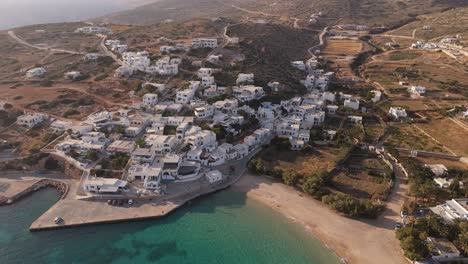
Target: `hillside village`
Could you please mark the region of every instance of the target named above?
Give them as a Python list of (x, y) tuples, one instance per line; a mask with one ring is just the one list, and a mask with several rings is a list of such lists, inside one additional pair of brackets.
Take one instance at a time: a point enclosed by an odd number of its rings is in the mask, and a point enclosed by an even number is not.
[[(53, 150), (47, 151), (62, 157), (80, 169), (93, 171), (83, 183), (84, 189), (89, 191), (89, 195), (120, 193), (124, 190), (135, 190), (150, 195), (160, 194), (165, 183), (171, 183), (195, 181), (204, 176), (212, 184), (223, 180), (223, 175), (215, 168), (246, 157), (260, 149), (262, 145), (268, 145), (274, 137), (286, 139), (292, 150), (302, 150), (310, 140), (310, 129), (324, 122), (326, 113), (335, 114), (339, 102), (335, 93), (327, 92), (328, 83), (334, 74), (316, 68), (318, 58), (314, 57), (305, 62), (292, 62), (308, 76), (302, 82), (309, 92), (303, 96), (281, 101), (278, 105), (261, 99), (265, 96), (264, 88), (254, 85), (255, 75), (250, 73), (239, 73), (234, 87), (218, 87), (213, 74), (221, 70), (213, 68), (198, 68), (198, 81), (189, 81), (187, 88), (178, 90), (174, 102), (164, 98), (165, 84), (143, 83), (142, 86), (149, 85), (156, 88), (155, 93), (146, 93), (140, 98), (132, 94), (134, 103), (114, 112), (105, 110), (91, 114), (82, 122), (59, 120), (54, 118), (50, 125), (50, 130), (57, 134), (65, 133), (64, 139), (54, 142)], [(114, 52), (122, 57), (123, 65), (115, 70), (115, 77), (128, 78), (134, 74), (163, 75), (177, 75), (181, 59), (165, 56), (152, 63), (147, 51), (125, 52), (128, 48), (117, 40), (106, 40), (106, 44)], [(102, 165), (102, 160), (112, 160), (116, 157), (129, 159), (121, 180), (95, 177), (106, 170)], [(174, 48), (161, 47), (162, 52), (175, 49), (183, 50), (204, 48), (217, 49), (217, 39), (193, 39), (190, 48), (178, 43)], [(48, 119), (47, 115), (38, 113), (28, 113), (18, 117), (18, 124), (32, 128)], [(359, 100), (349, 95), (342, 95), (343, 100), (341, 104), (354, 110), (359, 110)], [(111, 33), (106, 28), (77, 28), (77, 32), (92, 34)], [(46, 70), (33, 69), (26, 74), (37, 77), (44, 75)], [(249, 103), (254, 101), (261, 102), (257, 110), (250, 107)], [(227, 98), (207, 104), (207, 100), (220, 97)], [(188, 109), (193, 114), (186, 116), (180, 114)]]

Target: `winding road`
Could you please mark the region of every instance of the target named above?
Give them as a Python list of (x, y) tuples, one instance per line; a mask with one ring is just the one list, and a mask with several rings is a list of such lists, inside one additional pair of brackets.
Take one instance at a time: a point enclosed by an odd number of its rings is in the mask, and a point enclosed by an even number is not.
[(14, 32), (15, 31), (8, 31), (8, 35), (16, 41), (21, 44), (32, 48), (42, 50), (60, 53), (66, 53), (78, 55), (86, 53), (80, 52), (67, 50), (61, 49), (57, 49), (49, 47), (44, 47), (36, 45), (29, 43), (22, 39), (17, 36)]

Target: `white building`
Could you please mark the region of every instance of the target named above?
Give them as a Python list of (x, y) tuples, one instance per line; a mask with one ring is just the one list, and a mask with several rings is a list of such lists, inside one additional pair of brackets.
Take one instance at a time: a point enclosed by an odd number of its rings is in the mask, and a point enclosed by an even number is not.
[(143, 73), (146, 69), (146, 68), (150, 66), (151, 62), (146, 52), (136, 52), (138, 53), (132, 52), (126, 52), (122, 54), (122, 58), (125, 65), (133, 69), (134, 70), (143, 71)]
[(133, 75), (134, 74), (134, 70), (130, 67), (123, 65), (125, 66), (121, 66), (115, 70), (115, 72), (114, 76), (118, 78), (127, 78)]
[(40, 67), (36, 68), (34, 68), (27, 71), (26, 73), (26, 77), (29, 78), (41, 77), (47, 72), (44, 68)]
[(119, 53), (123, 53), (127, 51), (128, 50), (128, 46), (123, 44), (119, 44), (121, 45), (115, 45), (111, 47), (111, 50)]
[(143, 103), (147, 106), (153, 106), (157, 104), (158, 102), (158, 94), (148, 93), (143, 96)]
[(50, 126), (51, 131), (53, 131), (53, 133), (61, 133), (69, 129), (72, 125), (72, 123), (67, 121), (57, 120), (53, 122), (52, 122)]
[(64, 74), (64, 78), (70, 80), (75, 80), (79, 79), (82, 75), (79, 71), (69, 71), (71, 72), (67, 72)]
[(201, 83), (204, 88), (210, 87), (212, 86), (216, 86), (216, 84), (214, 76), (204, 76), (203, 78), (202, 76), (202, 81)]
[(429, 168), (433, 174), (437, 177), (439, 177), (446, 176), (448, 171), (448, 170), (445, 165), (441, 164), (430, 164), (432, 165), (426, 164), (425, 167)]
[(429, 245), (430, 250), (431, 248), (431, 258), (436, 261), (444, 261), (457, 260), (460, 256), (460, 252), (453, 243), (448, 240), (444, 238), (439, 238), (429, 237), (425, 240)]
[(199, 48), (211, 48), (213, 49), (218, 47), (218, 42), (216, 38), (197, 38), (192, 40), (192, 48), (196, 49)]
[(222, 173), (218, 170), (214, 170), (212, 171), (206, 172), (205, 175), (209, 183), (212, 184), (222, 181), (223, 176)]
[(214, 113), (214, 106), (212, 105), (203, 105), (205, 106), (201, 106), (194, 109), (194, 113), (197, 118), (201, 119), (205, 119), (213, 117)]
[(199, 78), (208, 77), (212, 75), (212, 74), (216, 72), (216, 70), (212, 68), (200, 68), (197, 73), (197, 75)]
[(213, 63), (217, 63), (221, 61), (222, 57), (222, 55), (209, 55), (207, 59), (208, 62)]
[(17, 118), (17, 124), (29, 127), (30, 128), (34, 127), (35, 126), (44, 121), (47, 117), (48, 116), (44, 114), (34, 113), (28, 113), (23, 115), (22, 115)]
[(459, 199), (454, 199), (446, 201), (446, 203), (430, 208), (434, 213), (440, 216), (448, 223), (452, 223), (457, 219), (464, 221), (468, 221), (468, 198), (461, 198)]
[(77, 28), (75, 32), (79, 33), (90, 34), (112, 34), (112, 30), (106, 28), (91, 26), (87, 27), (85, 27)]
[(130, 154), (134, 151), (135, 147), (135, 145), (133, 141), (125, 140), (115, 140), (107, 147), (106, 151), (109, 153), (123, 153)]
[(402, 119), (407, 117), (407, 114), (405, 109), (401, 107), (390, 107), (389, 112), (390, 115), (395, 119)]
[(359, 108), (359, 104), (360, 104), (359, 100), (353, 98), (351, 99), (345, 99), (344, 103), (344, 107), (346, 107), (354, 110), (358, 110)]
[(302, 61), (293, 61), (291, 62), (291, 66), (293, 66), (293, 67), (298, 69), (304, 71), (306, 70), (306, 66), (304, 62)]
[(327, 107), (328, 113), (333, 114), (335, 114), (339, 107), (336, 105), (327, 105)]
[(418, 95), (422, 95), (426, 93), (426, 88), (422, 86), (411, 86), (410, 91), (413, 94)]
[(214, 108), (215, 108), (215, 112), (221, 113), (234, 115), (237, 114), (238, 106), (239, 103), (238, 100), (234, 99), (226, 99), (222, 101), (218, 101), (213, 104)]
[(381, 100), (382, 92), (379, 90), (372, 90), (372, 92), (374, 95), (374, 97), (370, 100), (374, 103), (376, 103)]
[(107, 111), (102, 111), (89, 115), (87, 118), (86, 122), (90, 124), (92, 124), (96, 127), (97, 127), (108, 124), (112, 119), (112, 113), (111, 113)]
[(262, 98), (265, 94), (265, 93), (262, 87), (260, 87), (252, 85), (243, 85), (245, 86), (235, 87), (233, 89), (233, 96), (237, 98), (238, 100), (242, 102), (246, 102)]
[(237, 85), (244, 84), (250, 84), (254, 83), (254, 76), (253, 72), (252, 74), (239, 73), (238, 78), (237, 76), (236, 83)]
[(127, 186), (127, 181), (119, 180), (120, 179), (99, 178), (93, 177), (86, 180), (85, 180), (84, 184), (84, 188), (87, 192), (98, 193), (105, 193), (114, 194), (119, 193), (124, 190)]
[(177, 91), (176, 96), (176, 103), (185, 104), (189, 104), (191, 100), (193, 100), (195, 93), (195, 91), (191, 89), (187, 89), (183, 90)]

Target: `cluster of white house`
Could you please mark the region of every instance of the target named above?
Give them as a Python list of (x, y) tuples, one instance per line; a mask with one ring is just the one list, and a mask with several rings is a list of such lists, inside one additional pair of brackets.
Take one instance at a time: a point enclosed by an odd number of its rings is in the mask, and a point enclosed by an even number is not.
[(118, 77), (129, 77), (138, 72), (142, 72), (151, 75), (177, 75), (179, 71), (178, 67), (182, 60), (179, 58), (172, 58), (168, 56), (165, 56), (159, 59), (154, 63), (152, 64), (151, 60), (149, 57), (149, 53), (145, 51), (140, 52), (124, 52), (122, 55), (122, 60), (124, 65), (116, 69), (115, 74)]
[(120, 40), (106, 40), (105, 45), (110, 47), (112, 51), (118, 52), (119, 53), (123, 53), (127, 51), (128, 50), (128, 46), (124, 44), (121, 44)]
[(90, 34), (111, 34), (114, 32), (111, 30), (106, 28), (93, 26), (89, 26), (87, 27), (83, 27), (77, 28), (75, 32), (79, 33)]

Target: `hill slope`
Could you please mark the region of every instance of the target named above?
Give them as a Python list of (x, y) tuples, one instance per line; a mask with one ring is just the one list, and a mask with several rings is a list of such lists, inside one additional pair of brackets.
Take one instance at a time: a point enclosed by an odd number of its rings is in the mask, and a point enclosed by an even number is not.
[[(328, 24), (341, 23), (359, 23), (371, 25), (382, 25), (393, 26), (412, 19), (417, 15), (439, 11), (458, 6), (468, 6), (468, 1), (464, 0), (329, 0), (325, 1), (321, 0), (160, 0), (153, 3), (130, 10), (116, 13), (99, 19), (101, 21), (122, 24), (152, 24), (168, 20), (186, 20), (196, 18), (205, 18), (222, 16), (226, 17), (241, 16), (256, 16), (253, 12), (246, 11), (263, 12), (264, 16), (269, 14), (295, 17), (308, 20), (309, 15), (319, 11), (323, 13), (324, 23)], [(244, 8), (243, 11), (236, 7)]]

